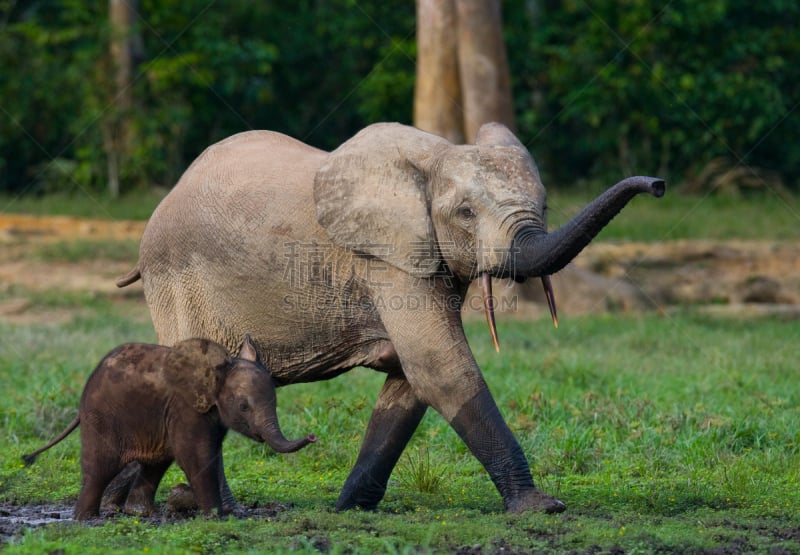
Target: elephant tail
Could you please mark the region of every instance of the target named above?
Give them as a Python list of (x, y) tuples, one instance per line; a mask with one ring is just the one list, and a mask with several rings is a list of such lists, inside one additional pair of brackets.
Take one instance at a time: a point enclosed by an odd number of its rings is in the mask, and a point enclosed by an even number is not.
[(117, 287), (121, 288), (131, 284), (137, 281), (141, 278), (141, 274), (138, 265), (131, 270), (127, 273), (123, 275), (118, 277), (115, 281)]
[(77, 415), (62, 433), (45, 446), (29, 454), (21, 456), (26, 467), (33, 464), (38, 456), (61, 441), (77, 428), (80, 422), (80, 415)]

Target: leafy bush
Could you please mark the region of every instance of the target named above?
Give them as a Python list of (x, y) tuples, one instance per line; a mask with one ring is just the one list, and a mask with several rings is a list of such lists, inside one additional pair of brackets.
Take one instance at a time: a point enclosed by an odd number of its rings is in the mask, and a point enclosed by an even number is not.
[[(120, 169), (123, 186), (172, 186), (186, 167), (207, 145), (236, 132), (258, 128), (282, 131), (321, 148), (333, 148), (368, 123), (384, 120), (411, 123), (415, 64), (415, 15), (412, 1), (343, 0), (253, 3), (237, 0), (221, 3), (140, 1), (139, 31), (144, 51), (133, 82), (134, 109), (129, 115), (116, 111), (107, 48), (109, 34), (105, 4), (61, 0), (57, 2), (0, 0), (0, 12), (8, 14), (0, 41), (0, 61), (5, 79), (0, 80), (0, 191), (48, 192), (102, 190), (108, 174), (103, 131), (119, 117), (130, 117), (133, 144)], [(673, 181), (696, 180), (714, 159), (770, 188), (800, 188), (800, 158), (794, 150), (800, 141), (800, 66), (793, 61), (800, 57), (800, 4), (785, 0), (754, 3), (738, 0), (652, 2), (636, 0), (621, 5), (610, 0), (588, 3), (569, 0), (507, 0), (503, 6), (519, 133), (539, 161), (548, 183), (562, 184), (634, 173), (659, 174)]]

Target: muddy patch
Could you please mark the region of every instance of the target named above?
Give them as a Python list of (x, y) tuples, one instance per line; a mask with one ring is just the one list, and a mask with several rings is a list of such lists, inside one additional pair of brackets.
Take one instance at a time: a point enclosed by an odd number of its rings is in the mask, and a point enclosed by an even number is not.
[(38, 505), (27, 505), (21, 506), (6, 504), (0, 504), (0, 545), (1, 545), (22, 534), (24, 530), (55, 523), (72, 521), (73, 506), (52, 504)]
[[(72, 518), (74, 506), (62, 504), (19, 505), (0, 503), (0, 552), (3, 545), (22, 535), (27, 530), (54, 524), (79, 524)], [(268, 503), (263, 505), (242, 506), (235, 516), (244, 519), (263, 520), (275, 518), (279, 514), (292, 508), (290, 504)], [(157, 525), (181, 522), (197, 516), (197, 511), (173, 511), (165, 504), (158, 513), (148, 517), (136, 517), (139, 521)], [(123, 518), (129, 516), (116, 512), (102, 512), (100, 517), (80, 523), (89, 526), (101, 525), (113, 519)]]

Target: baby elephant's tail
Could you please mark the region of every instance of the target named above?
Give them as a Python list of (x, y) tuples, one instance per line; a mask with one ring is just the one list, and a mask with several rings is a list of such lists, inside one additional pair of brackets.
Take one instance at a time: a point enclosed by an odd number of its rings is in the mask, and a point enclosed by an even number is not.
[(121, 288), (131, 284), (135, 282), (141, 278), (141, 274), (138, 265), (131, 270), (127, 273), (123, 275), (118, 277), (115, 281), (117, 287)]
[(80, 422), (80, 415), (77, 415), (74, 419), (60, 435), (43, 447), (29, 454), (21, 456), (26, 467), (33, 464), (38, 456), (61, 441), (77, 428)]

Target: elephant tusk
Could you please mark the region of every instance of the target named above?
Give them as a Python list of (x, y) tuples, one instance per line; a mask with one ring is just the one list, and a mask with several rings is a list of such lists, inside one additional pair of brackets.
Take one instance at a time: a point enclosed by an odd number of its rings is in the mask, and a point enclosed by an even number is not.
[(481, 283), (483, 302), (487, 323), (496, 352), (500, 351), (497, 335), (496, 324), (494, 312), (494, 298), (492, 294), (492, 289), (491, 276), (487, 273), (483, 273), (481, 279)]
[(556, 305), (552, 283), (549, 275), (543, 275), (541, 278), (546, 298), (553, 322), (555, 328), (558, 328), (558, 321)]

